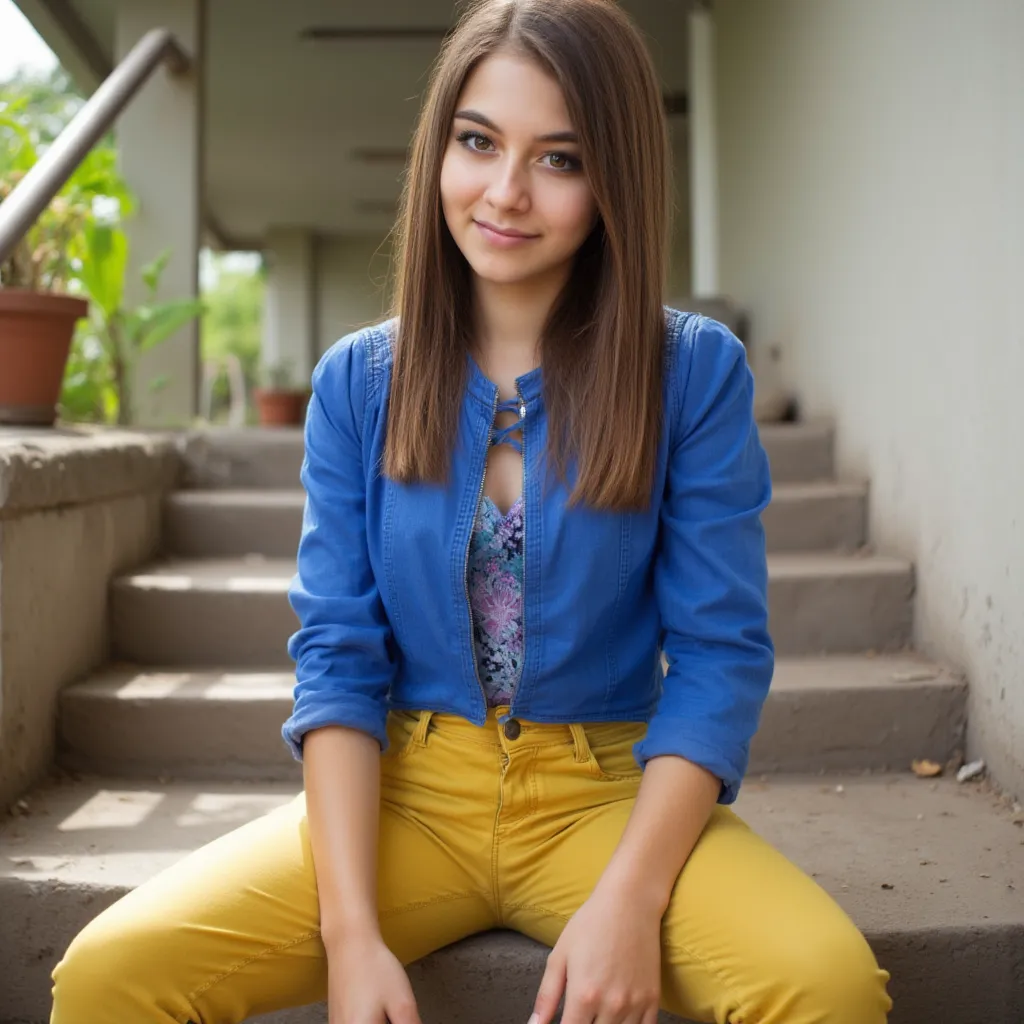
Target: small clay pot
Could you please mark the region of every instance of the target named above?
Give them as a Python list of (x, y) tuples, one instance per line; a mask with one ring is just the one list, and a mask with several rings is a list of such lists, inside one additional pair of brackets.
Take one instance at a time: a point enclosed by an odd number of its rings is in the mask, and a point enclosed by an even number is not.
[(309, 394), (304, 391), (265, 389), (256, 388), (253, 393), (258, 411), (260, 424), (264, 426), (297, 426), (303, 423)]
[(46, 426), (54, 423), (67, 360), (76, 322), (88, 314), (88, 302), (74, 297), (18, 289), (0, 288), (0, 424)]

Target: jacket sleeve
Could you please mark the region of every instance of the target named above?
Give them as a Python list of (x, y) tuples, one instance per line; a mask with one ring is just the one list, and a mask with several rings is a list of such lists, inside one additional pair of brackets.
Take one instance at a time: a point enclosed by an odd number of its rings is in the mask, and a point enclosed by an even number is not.
[(650, 757), (668, 754), (681, 756), (705, 768), (721, 779), (720, 804), (735, 801), (748, 761), (750, 740), (755, 732), (774, 670), (774, 649), (767, 627), (767, 565), (761, 513), (772, 498), (769, 467), (753, 417), (753, 381), (741, 343), (722, 324), (702, 318), (695, 327), (683, 325), (675, 367), (677, 421), (671, 435), (666, 488), (661, 511), (660, 539), (654, 567), (654, 583), (662, 624), (662, 648), (668, 664), (661, 697), (644, 739), (633, 750), (642, 767)]
[(370, 562), (367, 544), (364, 467), (362, 433), (367, 381), (365, 342), (357, 333), (340, 341), (323, 357), (314, 372), (305, 429), (305, 454), (300, 476), (307, 495), (295, 574), (288, 597), (301, 626), (289, 640), (288, 649), (297, 666), (293, 711), (281, 730), (296, 759), (302, 759), (302, 736), (314, 729), (331, 725), (348, 726), (374, 735), (386, 750), (386, 697), (395, 671), (391, 632)]

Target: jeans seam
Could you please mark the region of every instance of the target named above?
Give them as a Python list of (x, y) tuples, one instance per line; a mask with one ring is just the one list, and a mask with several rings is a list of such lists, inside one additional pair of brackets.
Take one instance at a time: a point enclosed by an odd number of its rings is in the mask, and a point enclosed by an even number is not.
[[(663, 945), (666, 950), (673, 949), (699, 963), (704, 969), (717, 978), (724, 991), (733, 991), (733, 987), (729, 980), (722, 970), (705, 957), (698, 954), (691, 948), (677, 941), (666, 940)], [(744, 1017), (730, 1018), (730, 1024), (744, 1024)], [(737, 996), (737, 1005), (742, 1001)]]
[(558, 918), (564, 922), (568, 922), (572, 915), (566, 915), (541, 906), (522, 903), (505, 903), (505, 908), (513, 910), (522, 910), (535, 912), (540, 914)]
[(257, 953), (245, 958), (222, 973), (210, 979), (187, 996), (188, 1002), (193, 1002), (213, 987), (250, 964), (270, 954), (280, 952), (300, 944), (320, 935), (319, 927), (290, 940), (269, 946)]
[(417, 901), (379, 913), (378, 916), (379, 920), (385, 920), (400, 914), (442, 903), (474, 898), (482, 898), (486, 901), (488, 895), (472, 891), (463, 893), (443, 895), (424, 900)]

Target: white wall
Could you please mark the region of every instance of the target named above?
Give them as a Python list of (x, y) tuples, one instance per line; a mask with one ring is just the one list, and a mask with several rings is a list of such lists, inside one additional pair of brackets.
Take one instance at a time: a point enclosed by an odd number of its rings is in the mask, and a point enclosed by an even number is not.
[(870, 477), (872, 538), (883, 548), (914, 558), (918, 576), (916, 631), (919, 647), (966, 670), (971, 681), (970, 750), (986, 757), (998, 781), (1017, 794), (1024, 793), (1024, 405), (1024, 75), (1024, 4), (1014, 0), (723, 0), (716, 3), (721, 167), (722, 289), (750, 308), (756, 354), (774, 342), (782, 348), (782, 373), (797, 390), (806, 412), (836, 417), (840, 472)]

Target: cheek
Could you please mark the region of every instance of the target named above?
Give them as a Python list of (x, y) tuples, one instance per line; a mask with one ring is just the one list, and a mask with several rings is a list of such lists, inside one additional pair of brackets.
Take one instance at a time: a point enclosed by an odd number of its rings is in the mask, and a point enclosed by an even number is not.
[(473, 175), (464, 160), (460, 159), (460, 153), (449, 150), (442, 163), (440, 179), (440, 194), (443, 207), (447, 215), (453, 214), (473, 201), (477, 190)]
[(550, 207), (550, 222), (557, 224), (560, 231), (576, 242), (582, 242), (590, 232), (596, 215), (596, 205), (589, 187), (581, 183), (579, 187), (564, 191), (557, 197), (553, 197)]

